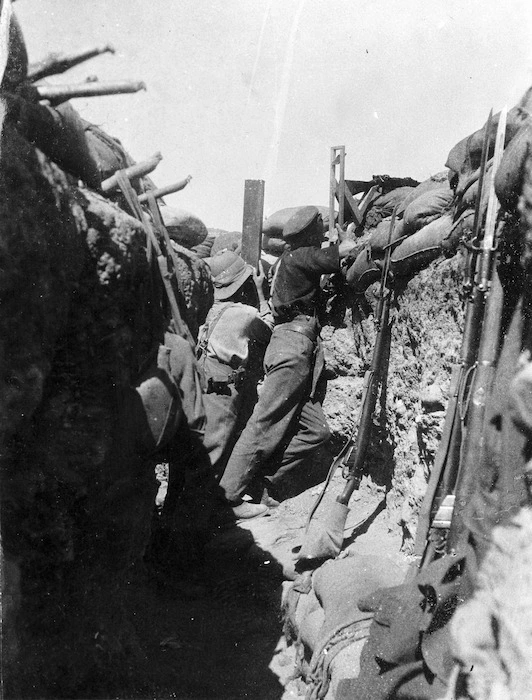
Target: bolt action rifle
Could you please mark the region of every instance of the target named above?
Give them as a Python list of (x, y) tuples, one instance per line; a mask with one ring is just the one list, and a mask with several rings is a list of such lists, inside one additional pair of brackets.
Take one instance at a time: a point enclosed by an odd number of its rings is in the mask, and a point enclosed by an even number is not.
[[(484, 233), (481, 238), (483, 212), (482, 207), (489, 153), (489, 138), (492, 122), (492, 111), (485, 127), (471, 247), (470, 274), (464, 285), (468, 293), (459, 363), (453, 368), (449, 400), (442, 435), (420, 513), (415, 543), (413, 574), (446, 550), (447, 534), (458, 512), (454, 512), (456, 493), (471, 489), (471, 476), (474, 470), (473, 460), (478, 460), (486, 395), (490, 389), (499, 335), (502, 293), (494, 268), (496, 245), (494, 237), (497, 212), (498, 208), (494, 188), (494, 175), (502, 155), (507, 111), (503, 110), (499, 118), (498, 136), (489, 183), (489, 196)], [(469, 397), (464, 406), (465, 396)]]
[[(391, 326), (390, 321), (390, 310), (393, 291), (390, 287), (391, 250), (395, 244), (392, 240), (398, 206), (395, 206), (390, 223), (389, 236), (381, 277), (379, 298), (375, 314), (376, 335), (370, 367), (365, 373), (360, 413), (350, 437), (340, 452), (332, 462), (324, 488), (312, 509), (308, 518), (305, 539), (298, 556), (300, 566), (311, 566), (325, 559), (337, 556), (341, 550), (346, 519), (349, 512), (348, 504), (353, 493), (359, 484), (370, 441), (374, 414), (378, 393), (384, 374), (383, 359), (389, 347)], [(334, 472), (340, 465), (344, 468), (345, 487), (326, 514), (323, 522), (311, 521), (321, 501)]]

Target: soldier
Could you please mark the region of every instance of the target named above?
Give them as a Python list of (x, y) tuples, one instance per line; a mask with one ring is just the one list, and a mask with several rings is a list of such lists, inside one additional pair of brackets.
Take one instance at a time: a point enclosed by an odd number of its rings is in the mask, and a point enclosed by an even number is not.
[(220, 483), (237, 518), (243, 502), (242, 498), (253, 480), (272, 471), (272, 465), (280, 466), (269, 480), (270, 489), (285, 480), (286, 474), (302, 464), (316, 448), (324, 444), (329, 439), (329, 429), (321, 406), (319, 381), (324, 365), (319, 334), (320, 327), (317, 315), (321, 275), (340, 271), (340, 260), (356, 246), (341, 232), (339, 244), (322, 249), (323, 235), (323, 223), (317, 207), (303, 207), (292, 216), (283, 228), (283, 237), (288, 246), (274, 269), (271, 300), (275, 325), (271, 340), (266, 352), (264, 364), (266, 374), (255, 409), (234, 448)]
[[(199, 334), (198, 347), (199, 366), (203, 375), (205, 388), (204, 403), (207, 418), (204, 441), (217, 477), (221, 476), (232, 447), (238, 436), (238, 432), (250, 416), (257, 398), (256, 386), (262, 375), (262, 362), (273, 326), (273, 317), (264, 292), (264, 273), (261, 265), (259, 275), (238, 255), (231, 251), (225, 251), (205, 261), (210, 265), (214, 286), (215, 302)], [(268, 506), (243, 502), (235, 508), (235, 515), (239, 518), (254, 517), (266, 511)]]

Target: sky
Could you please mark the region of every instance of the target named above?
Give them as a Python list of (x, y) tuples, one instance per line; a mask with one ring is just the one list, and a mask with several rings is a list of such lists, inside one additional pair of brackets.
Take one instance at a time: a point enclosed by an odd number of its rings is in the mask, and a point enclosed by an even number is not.
[(367, 180), (382, 174), (423, 180), (443, 170), (448, 153), (455, 143), (482, 126), (490, 110), (513, 106), (532, 83), (532, 4), (527, 0), (234, 0), (17, 0), (13, 6), (23, 30), (31, 63), (51, 52), (69, 52), (110, 43), (117, 51), (93, 59), (47, 82), (54, 83), (81, 82), (94, 74), (101, 80), (143, 79), (147, 86), (145, 93), (76, 99), (72, 103), (84, 118), (97, 124), (119, 139), (137, 162), (160, 150), (164, 158), (151, 177), (159, 187), (192, 175), (187, 188), (166, 198), (167, 204), (196, 213), (210, 229), (241, 230), (245, 179), (265, 180), (264, 216), (288, 206), (328, 205), (330, 147), (346, 145), (346, 178)]

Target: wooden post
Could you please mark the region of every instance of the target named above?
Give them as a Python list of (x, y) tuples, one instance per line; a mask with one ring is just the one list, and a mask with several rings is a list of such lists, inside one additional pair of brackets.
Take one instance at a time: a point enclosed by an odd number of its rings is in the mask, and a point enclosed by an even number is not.
[[(331, 147), (330, 181), (329, 206), (329, 234), (332, 238), (335, 228), (335, 220), (334, 222), (336, 200), (338, 202), (338, 224), (343, 227), (344, 221), (345, 195), (346, 191), (345, 184), (345, 146)], [(337, 180), (337, 165), (339, 169), (339, 180)]]
[(263, 212), (264, 198), (264, 180), (246, 180), (245, 183), (242, 236), (242, 248), (241, 255), (244, 260), (258, 270), (261, 253)]

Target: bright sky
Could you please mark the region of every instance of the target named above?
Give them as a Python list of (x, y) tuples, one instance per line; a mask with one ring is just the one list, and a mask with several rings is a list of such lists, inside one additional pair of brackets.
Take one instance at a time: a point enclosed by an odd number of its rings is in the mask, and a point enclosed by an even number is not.
[(186, 189), (167, 198), (166, 203), (195, 212), (210, 227), (241, 231), (245, 179), (265, 179), (265, 216), (287, 206), (328, 205), (330, 146), (346, 145), (346, 176), (351, 179), (370, 179), (375, 174), (412, 177), (422, 180), (443, 169), (448, 152), (457, 141), (482, 126), (490, 110), (513, 106), (532, 83), (532, 4), (527, 0), (238, 0), (17, 0), (14, 7), (24, 32), (31, 61), (37, 61), (52, 51), (68, 52), (111, 42), (117, 53), (98, 57), (49, 82), (78, 82), (93, 74), (102, 80), (133, 79), (146, 81), (147, 92), (72, 101), (82, 116), (118, 137), (136, 160), (143, 160), (160, 150), (164, 158), (152, 177), (159, 187), (192, 175), (193, 179)]

